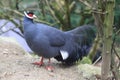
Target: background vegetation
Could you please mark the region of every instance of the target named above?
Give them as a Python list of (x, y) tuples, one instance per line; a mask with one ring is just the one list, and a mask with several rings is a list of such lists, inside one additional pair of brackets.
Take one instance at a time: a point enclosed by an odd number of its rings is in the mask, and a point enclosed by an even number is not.
[[(10, 21), (14, 23), (17, 27), (19, 27), (22, 32), (22, 23), (23, 13), (25, 10), (34, 11), (38, 18), (37, 21), (48, 24), (48, 25), (53, 26), (59, 28), (63, 30), (68, 30), (79, 26), (85, 24), (89, 24), (94, 25), (94, 19), (92, 15), (92, 9), (91, 11), (90, 7), (86, 6), (78, 0), (5, 0), (7, 1), (1, 0), (0, 3), (0, 17), (1, 19), (5, 19)], [(120, 27), (119, 28), (120, 22), (120, 1), (118, 0), (116, 0), (115, 11), (115, 16), (114, 14), (115, 19), (113, 27), (114, 27), (114, 31), (116, 32)], [(20, 25), (15, 22), (14, 19), (18, 19), (21, 20), (21, 24)], [(120, 42), (120, 38), (118, 35), (116, 41), (119, 42)], [(92, 3), (91, 3), (91, 4), (95, 5)], [(90, 2), (93, 0), (89, 1)]]
[[(106, 29), (104, 27), (109, 25), (111, 24), (106, 25), (107, 21), (111, 21), (107, 19), (111, 19), (108, 17), (103, 15), (107, 13), (104, 13), (104, 11), (107, 11), (106, 7), (108, 3), (104, 4), (102, 2), (103, 0), (99, 1), (101, 0), (5, 0), (1, 0), (0, 3), (0, 17), (1, 19), (5, 19), (12, 22), (16, 27), (14, 28), (9, 29), (13, 31), (14, 31), (15, 28), (19, 28), (23, 33), (22, 26), (22, 20), (24, 15), (23, 14), (24, 11), (32, 11), (36, 14), (38, 18), (37, 17), (36, 21), (47, 24), (54, 27), (64, 30), (64, 31), (69, 30), (76, 27), (86, 24), (90, 24), (94, 26), (95, 26), (95, 22), (98, 21), (103, 20), (104, 23), (99, 23), (100, 26), (101, 24), (104, 30)], [(117, 45), (117, 49), (118, 49), (120, 42), (120, 6), (120, 0), (115, 0), (115, 3), (114, 11), (114, 15), (112, 19), (113, 19), (114, 23), (112, 26), (113, 27), (112, 42)], [(101, 18), (100, 17), (96, 17), (96, 16), (92, 14), (95, 13), (100, 14)], [(8, 22), (5, 22), (3, 26), (0, 26), (0, 29), (4, 27), (4, 25)], [(1, 34), (6, 32), (10, 30), (4, 31), (1, 30), (2, 33), (0, 33)], [(20, 23), (17, 23), (16, 20), (20, 20)], [(102, 38), (106, 40), (106, 38), (104, 37), (100, 37)], [(119, 61), (118, 67), (120, 66), (120, 62)], [(97, 9), (97, 11), (95, 11), (93, 8)], [(119, 59), (120, 61), (120, 57), (118, 56), (117, 56)], [(107, 1), (109, 1), (110, 0), (104, 0)], [(90, 6), (92, 6), (92, 10), (91, 8)], [(19, 34), (19, 33), (15, 31), (15, 32)], [(114, 47), (116, 46), (112, 46), (112, 48)], [(110, 1), (114, 1), (114, 0), (112, 0)], [(101, 12), (103, 13), (98, 13)], [(108, 33), (103, 33), (106, 34)], [(109, 7), (111, 6), (107, 6)], [(112, 8), (108, 8), (110, 9)], [(93, 13), (93, 9), (94, 11)], [(101, 31), (100, 29), (99, 31)]]

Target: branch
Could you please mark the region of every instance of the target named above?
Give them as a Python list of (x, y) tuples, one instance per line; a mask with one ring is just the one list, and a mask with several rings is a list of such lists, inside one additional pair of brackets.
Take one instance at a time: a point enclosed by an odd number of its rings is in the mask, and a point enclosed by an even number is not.
[(115, 46), (114, 46), (116, 39), (117, 34), (119, 34), (120, 30), (119, 30), (115, 33), (115, 37), (114, 35), (113, 40), (111, 50), (111, 70), (115, 79), (116, 80), (118, 80), (120, 75), (118, 69), (119, 71), (119, 68), (120, 62), (119, 63), (118, 67), (117, 64), (115, 61), (115, 57), (113, 53), (113, 51), (118, 58), (119, 60), (120, 61), (120, 57), (119, 56), (115, 49)]
[(14, 13), (18, 15), (23, 17), (24, 15), (20, 12), (19, 11), (8, 8), (4, 7), (3, 9)]
[(3, 33), (0, 33), (1, 36), (2, 34), (7, 32), (16, 28), (16, 27), (12, 28), (11, 28), (5, 31), (0, 31)]
[(117, 35), (120, 33), (120, 29), (114, 34)]
[(0, 25), (0, 31), (8, 22), (7, 20), (1, 27)]
[(11, 30), (14, 32), (23, 38), (25, 37), (19, 32), (13, 29)]
[(48, 0), (45, 0), (48, 7), (51, 13), (55, 20), (56, 21), (59, 23), (60, 22), (55, 15), (54, 11), (52, 10), (49, 4)]
[(114, 47), (113, 51), (114, 49), (114, 52), (116, 55), (119, 61), (118, 68), (120, 67), (120, 57)]
[(118, 58), (120, 62), (120, 57), (115, 49), (114, 45), (116, 40), (116, 36), (120, 33), (120, 28), (115, 34), (113, 38), (112, 49), (110, 50), (114, 49), (113, 50)]
[(90, 6), (92, 5), (87, 2), (88, 1), (83, 0), (78, 0), (81, 2), (85, 5), (89, 7), (91, 9), (94, 7)]
[[(14, 13), (22, 17), (25, 15), (20, 12), (19, 11), (8, 8), (1, 8), (3, 9)], [(35, 21), (47, 24), (51, 26), (55, 25), (48, 22), (41, 20), (35, 19)], [(11, 16), (6, 15), (4, 16), (11, 18)], [(22, 20), (22, 18), (18, 18), (21, 20)], [(7, 18), (7, 19), (8, 19), (9, 18)]]
[(65, 8), (64, 10), (63, 6), (60, 5), (60, 1), (59, 0), (55, 0), (61, 11), (59, 12), (65, 13)]

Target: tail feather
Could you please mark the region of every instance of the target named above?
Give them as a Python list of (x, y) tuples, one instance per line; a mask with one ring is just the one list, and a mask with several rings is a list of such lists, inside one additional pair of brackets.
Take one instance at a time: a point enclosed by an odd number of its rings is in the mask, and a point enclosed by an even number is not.
[(70, 64), (76, 62), (78, 60), (83, 58), (83, 56), (87, 56), (93, 43), (93, 39), (94, 40), (96, 35), (95, 34), (95, 30), (93, 26), (87, 25), (83, 25), (85, 26), (81, 26), (69, 31), (68, 31), (64, 33), (71, 34), (72, 34), (73, 38), (72, 36), (74, 42), (73, 46), (74, 44), (75, 46), (74, 50), (70, 53), (69, 57), (65, 60), (62, 59), (61, 56), (54, 57), (59, 61), (61, 61), (67, 63), (65, 64)]
[(72, 30), (68, 31), (67, 32), (67, 33), (78, 34), (86, 34), (87, 31), (87, 34), (92, 33), (89, 35), (94, 35), (95, 29), (96, 28), (90, 25), (82, 25), (84, 26), (80, 26)]
[(96, 35), (95, 31), (95, 27), (88, 25), (85, 25), (81, 26), (69, 31), (66, 32), (72, 34), (76, 37), (73, 38), (77, 41), (76, 42), (78, 41), (78, 44), (80, 42), (84, 44), (85, 45), (87, 43), (91, 44), (96, 36), (95, 33)]

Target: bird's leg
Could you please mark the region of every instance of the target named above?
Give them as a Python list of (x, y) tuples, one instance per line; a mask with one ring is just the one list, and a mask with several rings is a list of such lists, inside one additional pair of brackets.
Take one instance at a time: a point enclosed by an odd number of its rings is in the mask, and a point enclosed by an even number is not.
[(39, 62), (34, 62), (33, 64), (41, 66), (44, 64), (43, 61), (44, 58), (42, 56)]
[(52, 72), (54, 69), (52, 65), (51, 67), (51, 61), (49, 57), (48, 65), (46, 67), (47, 70)]

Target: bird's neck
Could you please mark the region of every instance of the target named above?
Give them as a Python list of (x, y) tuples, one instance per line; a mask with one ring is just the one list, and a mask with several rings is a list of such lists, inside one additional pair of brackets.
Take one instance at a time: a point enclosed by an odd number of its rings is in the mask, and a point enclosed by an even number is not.
[(29, 23), (33, 23), (33, 19), (29, 19), (31, 18), (24, 17), (24, 23), (27, 23), (25, 22)]
[(33, 19), (30, 19), (26, 17), (24, 17), (23, 24), (24, 31), (27, 31), (32, 30), (34, 24)]

